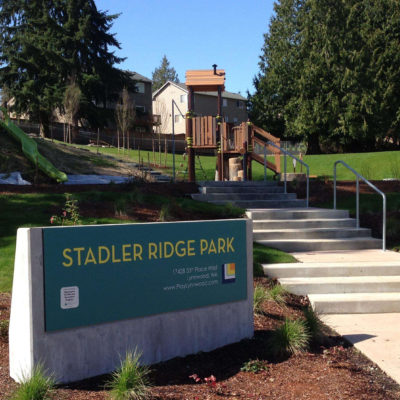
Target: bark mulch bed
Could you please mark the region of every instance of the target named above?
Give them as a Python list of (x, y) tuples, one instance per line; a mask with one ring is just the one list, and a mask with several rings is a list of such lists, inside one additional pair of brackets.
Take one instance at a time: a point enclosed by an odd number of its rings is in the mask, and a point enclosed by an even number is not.
[[(178, 358), (152, 366), (152, 399), (202, 400), (207, 399), (269, 399), (296, 400), (300, 399), (317, 400), (389, 400), (400, 399), (400, 387), (379, 369), (333, 332), (327, 329), (324, 336), (319, 343), (314, 343), (309, 351), (289, 358), (277, 360), (272, 357), (268, 347), (271, 331), (287, 317), (296, 318), (302, 315), (301, 308), (306, 304), (307, 299), (290, 294), (286, 308), (271, 302), (265, 303), (263, 315), (255, 315), (254, 323), (255, 333), (253, 338), (206, 353), (200, 353), (182, 358)], [(65, 400), (104, 399), (109, 398), (105, 385), (110, 376), (102, 376), (58, 387), (53, 394), (53, 398)], [(8, 347), (7, 338), (3, 335), (0, 340), (0, 399), (7, 399), (18, 385), (9, 377), (8, 362)], [(10, 295), (2, 293), (0, 297), (0, 319), (9, 319)], [(251, 372), (242, 370), (249, 360), (258, 360)], [(258, 284), (269, 285), (267, 278), (256, 278)], [(200, 378), (199, 382), (195, 382), (195, 376)], [(207, 384), (204, 378), (211, 378)]]

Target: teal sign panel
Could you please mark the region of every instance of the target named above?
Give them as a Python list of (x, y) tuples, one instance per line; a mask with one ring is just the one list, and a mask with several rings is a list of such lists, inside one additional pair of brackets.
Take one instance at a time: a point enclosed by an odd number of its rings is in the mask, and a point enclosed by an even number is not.
[(246, 221), (241, 220), (166, 223), (43, 228), (45, 315), (46, 332), (121, 320), (247, 299), (247, 266)]

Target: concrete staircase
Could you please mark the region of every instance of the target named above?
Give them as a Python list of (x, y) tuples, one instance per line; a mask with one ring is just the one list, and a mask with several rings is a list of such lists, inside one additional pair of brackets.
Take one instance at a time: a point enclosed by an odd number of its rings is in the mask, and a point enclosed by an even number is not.
[(313, 262), (263, 265), (265, 274), (280, 281), (291, 293), (308, 296), (313, 307), (317, 312), (328, 314), (349, 313), (386, 313), (400, 312), (400, 254), (367, 249), (381, 249), (382, 241), (371, 237), (370, 229), (356, 228), (356, 220), (349, 218), (349, 211), (327, 209), (305, 208), (305, 201), (296, 199), (295, 194), (284, 194), (282, 187), (275, 182), (211, 182), (202, 184), (199, 194), (192, 195), (193, 199), (220, 204), (230, 203), (246, 209), (247, 216), (253, 220), (253, 233), (255, 242), (293, 253), (297, 257), (303, 253), (305, 259), (315, 256)]
[(246, 211), (247, 216), (253, 220), (253, 229), (254, 241), (261, 244), (288, 252), (320, 251), (335, 250), (376, 249), (381, 247), (381, 240), (372, 238), (370, 229), (356, 228), (356, 220), (349, 218), (348, 210), (340, 210), (309, 208), (300, 208), (296, 209), (268, 209), (262, 210), (250, 209)]
[[(368, 313), (385, 313), (400, 312), (400, 259), (388, 261), (317, 262), (263, 265), (264, 273), (271, 278), (275, 278), (291, 292), (300, 295), (308, 295), (312, 306), (317, 312), (325, 314)], [(382, 259), (385, 253), (381, 252)]]
[(200, 188), (200, 193), (191, 195), (193, 199), (216, 204), (224, 204), (229, 203), (247, 209), (246, 215), (253, 220), (253, 227), (254, 241), (272, 247), (288, 252), (380, 248), (381, 240), (371, 238), (369, 229), (357, 229), (355, 220), (349, 218), (348, 211), (327, 209), (305, 208), (306, 204), (305, 200), (299, 200), (294, 193), (283, 193), (283, 186), (273, 181), (265, 182), (204, 182)]
[(267, 208), (290, 208), (305, 207), (305, 200), (298, 200), (295, 193), (284, 193), (283, 187), (278, 185), (278, 182), (273, 181), (261, 182), (250, 181), (246, 182), (224, 182), (213, 181), (202, 183), (200, 187), (200, 193), (191, 195), (194, 200), (218, 204), (225, 204), (230, 203), (236, 206), (247, 209), (252, 208), (260, 209)]

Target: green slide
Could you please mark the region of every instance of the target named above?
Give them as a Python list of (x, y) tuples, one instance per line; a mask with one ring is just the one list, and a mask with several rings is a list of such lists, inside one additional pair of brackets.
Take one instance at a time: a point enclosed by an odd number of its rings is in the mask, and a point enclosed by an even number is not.
[(4, 120), (0, 119), (0, 126), (4, 128), (13, 138), (20, 142), (22, 146), (22, 150), (25, 156), (35, 165), (47, 175), (52, 178), (58, 182), (64, 182), (68, 180), (67, 175), (55, 168), (53, 164), (39, 153), (36, 142), (31, 138), (25, 134), (22, 130), (11, 121), (9, 117), (5, 108), (1, 107), (0, 108), (4, 116)]

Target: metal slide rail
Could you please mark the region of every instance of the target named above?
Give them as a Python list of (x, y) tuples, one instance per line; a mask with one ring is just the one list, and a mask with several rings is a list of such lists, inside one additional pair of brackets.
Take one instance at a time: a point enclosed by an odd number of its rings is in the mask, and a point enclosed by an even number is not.
[(364, 177), (342, 160), (339, 160), (334, 163), (334, 203), (333, 208), (336, 209), (336, 203), (337, 191), (336, 186), (337, 176), (336, 172), (338, 163), (344, 166), (353, 173), (356, 177), (356, 225), (357, 229), (360, 228), (359, 207), (359, 179), (361, 179), (369, 186), (382, 196), (383, 200), (383, 211), (382, 234), (382, 250), (385, 251), (386, 249), (386, 203), (387, 205), (386, 199), (386, 195)]
[[(286, 195), (287, 191), (287, 156), (288, 156), (297, 161), (305, 167), (307, 171), (306, 176), (306, 206), (308, 209), (309, 205), (309, 165), (307, 164), (303, 161), (298, 158), (288, 151), (283, 149), (279, 146), (271, 141), (268, 141), (268, 145), (272, 146), (280, 150), (284, 155), (284, 192)], [(264, 164), (266, 164), (266, 152), (264, 152)]]

